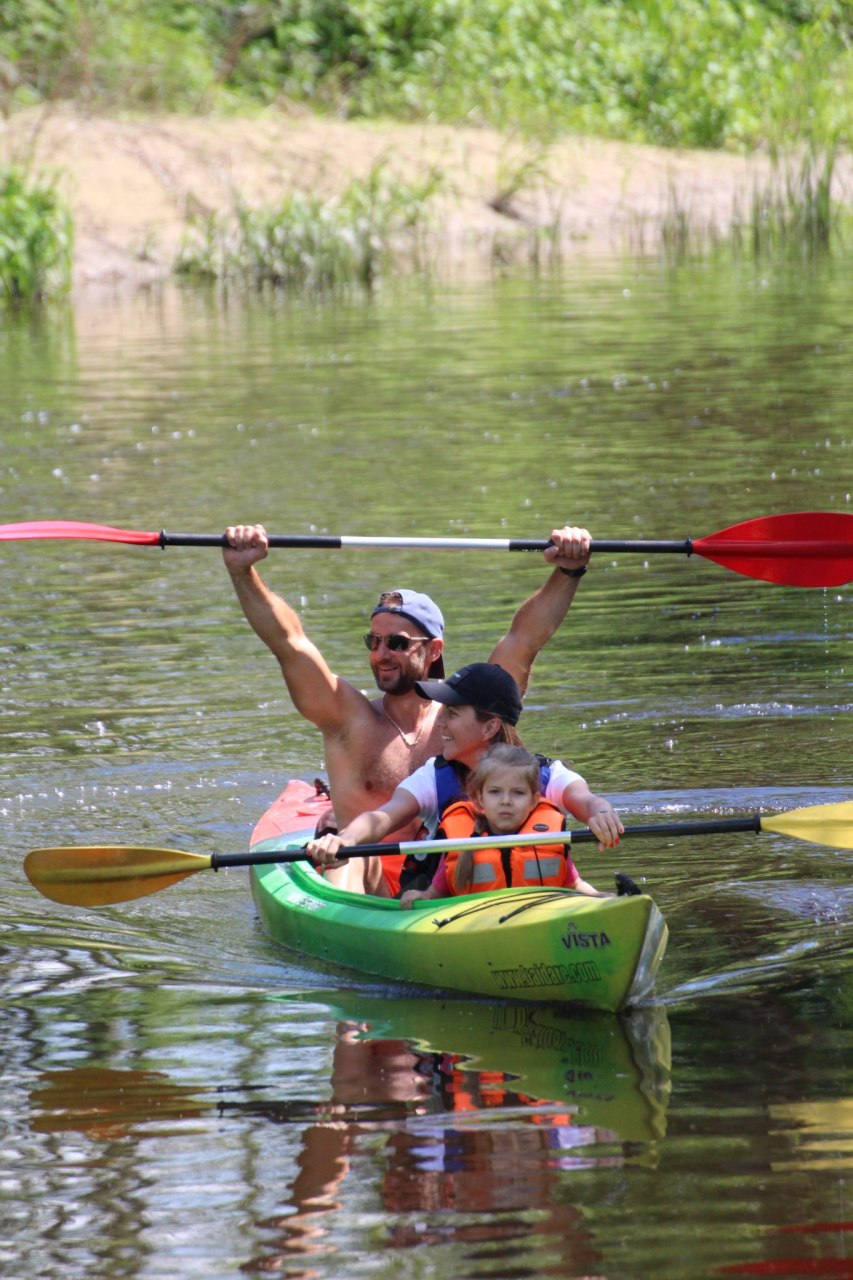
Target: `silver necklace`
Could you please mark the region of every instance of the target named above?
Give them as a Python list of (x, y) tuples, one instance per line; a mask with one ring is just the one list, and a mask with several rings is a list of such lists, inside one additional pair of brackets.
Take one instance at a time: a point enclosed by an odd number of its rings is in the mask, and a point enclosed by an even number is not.
[(396, 730), (403, 742), (411, 751), (419, 742), (423, 732), (425, 721), (421, 723), (414, 738), (410, 742), (410, 739), (400, 726), (390, 715), (386, 710), (384, 696), (380, 705), (383, 715)]

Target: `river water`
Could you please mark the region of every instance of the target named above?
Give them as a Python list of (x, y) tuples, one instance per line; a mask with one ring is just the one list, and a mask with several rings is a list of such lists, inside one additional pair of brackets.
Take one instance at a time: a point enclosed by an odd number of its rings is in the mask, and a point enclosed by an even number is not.
[[(253, 824), (290, 776), (312, 778), (323, 770), (319, 736), (293, 712), (274, 662), (245, 625), (216, 549), (0, 541), (0, 823), (0, 1037), (3, 1078), (0, 1273), (9, 1280), (234, 1280), (238, 1277), (657, 1277), (853, 1275), (850, 852), (773, 834), (623, 842), (616, 856), (581, 847), (580, 872), (604, 885), (616, 869), (643, 880), (668, 919), (671, 940), (653, 1003), (623, 1018), (466, 1001), (369, 980), (278, 950), (258, 928), (244, 870), (207, 876), (102, 912), (64, 907), (40, 898), (21, 872), (30, 847), (118, 842), (208, 852), (245, 850)], [(3, 521), (77, 518), (130, 529), (217, 533), (229, 522), (261, 519), (272, 532), (545, 538), (556, 523), (585, 523), (599, 538), (696, 538), (755, 515), (850, 509), (853, 483), (853, 260), (779, 264), (613, 262), (574, 267), (562, 280), (495, 281), (458, 291), (400, 284), (371, 299), (241, 301), (165, 291), (0, 323), (0, 491)], [(525, 741), (570, 760), (629, 822), (784, 811), (851, 798), (851, 586), (806, 591), (754, 581), (702, 559), (630, 554), (597, 557), (566, 623), (539, 660), (526, 704)], [(296, 605), (337, 672), (369, 689), (361, 631), (378, 590), (408, 583), (437, 596), (448, 620), (448, 668), (486, 656), (516, 606), (545, 576), (537, 554), (376, 551), (276, 551), (263, 572)]]

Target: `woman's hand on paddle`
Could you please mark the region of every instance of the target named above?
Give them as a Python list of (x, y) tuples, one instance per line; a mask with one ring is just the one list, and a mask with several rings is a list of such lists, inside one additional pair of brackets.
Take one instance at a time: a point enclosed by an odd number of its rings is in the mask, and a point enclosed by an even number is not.
[(581, 822), (585, 823), (597, 838), (599, 850), (603, 851), (618, 844), (620, 836), (624, 833), (624, 827), (611, 803), (604, 797), (591, 792), (586, 782), (581, 778), (577, 778), (565, 788), (562, 799), (563, 808)]
[(619, 845), (619, 838), (624, 832), (624, 826), (610, 803), (599, 798), (596, 809), (587, 816), (587, 825), (599, 841), (598, 847), (600, 851)]
[(553, 545), (546, 548), (544, 555), (546, 560), (552, 567), (570, 570), (576, 570), (586, 566), (590, 558), (591, 534), (583, 527), (565, 526), (551, 531), (550, 538)]
[(223, 557), (226, 567), (230, 570), (247, 570), (253, 565), (266, 557), (268, 553), (268, 540), (266, 532), (262, 524), (229, 526), (224, 532), (229, 545), (223, 548)]

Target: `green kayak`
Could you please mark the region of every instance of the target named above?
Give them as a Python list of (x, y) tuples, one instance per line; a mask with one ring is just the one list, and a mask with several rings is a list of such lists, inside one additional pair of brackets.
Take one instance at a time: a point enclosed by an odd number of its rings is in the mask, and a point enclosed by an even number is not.
[[(251, 868), (252, 891), (264, 929), (276, 941), (300, 953), (375, 976), (489, 998), (573, 1004), (614, 1012), (641, 1002), (649, 996), (665, 950), (667, 929), (661, 913), (649, 895), (591, 898), (558, 888), (523, 888), (430, 901), (406, 911), (396, 901), (355, 894), (329, 884), (305, 862), (262, 864)], [(317, 812), (329, 803), (308, 783), (293, 780), (257, 825), (252, 838), (253, 852), (299, 848), (313, 831)]]

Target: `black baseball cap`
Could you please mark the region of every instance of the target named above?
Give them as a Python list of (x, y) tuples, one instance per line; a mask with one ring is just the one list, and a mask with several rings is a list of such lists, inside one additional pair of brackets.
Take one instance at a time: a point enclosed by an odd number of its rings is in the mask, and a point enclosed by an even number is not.
[(519, 687), (511, 675), (499, 665), (490, 663), (473, 663), (463, 667), (446, 680), (430, 680), (416, 682), (414, 687), (417, 694), (423, 698), (454, 706), (471, 706), (479, 711), (494, 715), (512, 725), (517, 724), (523, 709)]

